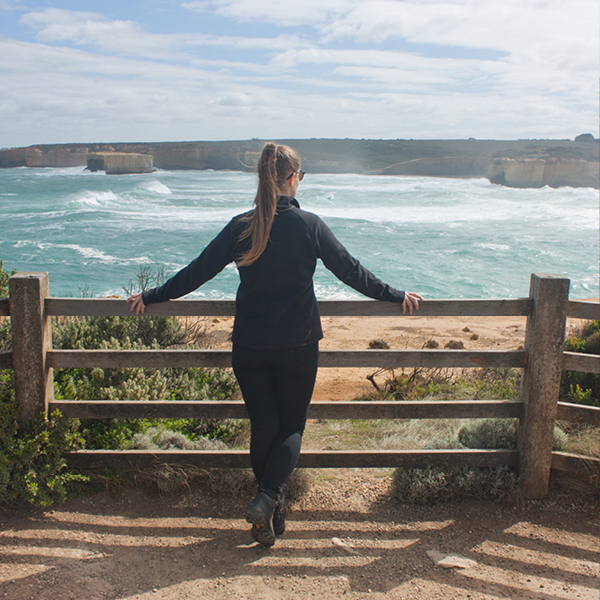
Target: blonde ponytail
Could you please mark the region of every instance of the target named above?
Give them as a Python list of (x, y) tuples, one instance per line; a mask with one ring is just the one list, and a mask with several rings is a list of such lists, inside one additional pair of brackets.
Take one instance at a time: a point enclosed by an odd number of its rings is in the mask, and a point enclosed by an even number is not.
[(288, 176), (300, 170), (300, 159), (294, 150), (287, 146), (274, 143), (268, 143), (264, 147), (257, 166), (259, 181), (257, 193), (254, 202), (254, 209), (244, 219), (249, 223), (239, 240), (250, 239), (250, 247), (237, 262), (238, 267), (248, 266), (252, 264), (260, 257), (267, 246), (280, 192), (280, 187), (284, 185)]

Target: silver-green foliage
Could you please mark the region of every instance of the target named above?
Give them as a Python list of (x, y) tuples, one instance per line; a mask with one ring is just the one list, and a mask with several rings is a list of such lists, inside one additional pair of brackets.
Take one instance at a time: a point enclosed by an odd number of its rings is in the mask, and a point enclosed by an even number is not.
[[(491, 468), (481, 468), (465, 466), (456, 467), (398, 468), (394, 473), (392, 488), (394, 497), (404, 504), (430, 504), (468, 498), (475, 498), (491, 500), (507, 500), (514, 497), (517, 490), (518, 479), (515, 471), (507, 466), (502, 466)], [(517, 419), (476, 419), (461, 427), (457, 435), (457, 443), (448, 443), (446, 447), (464, 447), (474, 449), (515, 449), (517, 444)], [(559, 427), (554, 427), (553, 450), (563, 450), (567, 444), (567, 436)]]

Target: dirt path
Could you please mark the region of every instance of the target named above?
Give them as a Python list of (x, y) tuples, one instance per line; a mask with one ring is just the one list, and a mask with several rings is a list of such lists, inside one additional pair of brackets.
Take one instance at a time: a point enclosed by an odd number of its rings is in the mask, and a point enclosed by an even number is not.
[[(389, 481), (385, 472), (350, 470), (326, 475), (294, 507), (286, 534), (269, 550), (252, 543), (246, 523), (240, 517), (244, 503), (237, 499), (224, 499), (199, 488), (175, 497), (160, 497), (154, 492), (137, 489), (126, 490), (118, 499), (107, 493), (72, 502), (45, 512), (28, 509), (0, 511), (0, 597), (13, 600), (146, 599), (178, 600), (190, 598), (268, 600), (317, 598), (321, 600), (373, 598), (401, 600), (583, 599), (598, 599), (598, 508), (548, 500), (518, 508), (471, 502), (433, 507), (406, 507), (388, 497)], [(476, 562), (469, 568), (441, 568), (426, 554), (430, 550), (462, 556)]]

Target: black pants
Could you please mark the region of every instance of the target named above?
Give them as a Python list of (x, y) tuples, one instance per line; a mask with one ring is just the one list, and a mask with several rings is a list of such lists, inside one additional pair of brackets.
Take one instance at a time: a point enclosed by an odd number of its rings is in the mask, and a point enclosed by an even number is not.
[(252, 349), (234, 345), (232, 361), (234, 372), (239, 383), (251, 423), (251, 440), (250, 449), (251, 465), (259, 485), (281, 493), (285, 482), (296, 466), (301, 448), (301, 442), (318, 368), (318, 342), (310, 345), (291, 349)]

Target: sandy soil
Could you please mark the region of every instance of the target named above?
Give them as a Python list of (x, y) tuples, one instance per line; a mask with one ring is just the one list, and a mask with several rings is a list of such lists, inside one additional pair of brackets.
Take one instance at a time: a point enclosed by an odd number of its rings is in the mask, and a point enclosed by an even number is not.
[[(375, 598), (395, 600), (598, 599), (598, 506), (556, 489), (548, 500), (508, 506), (470, 501), (433, 507), (402, 506), (390, 496), (391, 470), (322, 470), (310, 490), (293, 506), (286, 533), (270, 550), (252, 543), (247, 525), (241, 517), (247, 498), (224, 497), (199, 486), (174, 496), (162, 496), (150, 489), (128, 488), (116, 497), (106, 492), (43, 511), (26, 508), (0, 510), (0, 596), (14, 600), (111, 599), (224, 599), (281, 600), (316, 597), (321, 600)], [(365, 348), (372, 339), (383, 339), (393, 348), (420, 348), (432, 338), (442, 347), (450, 340), (462, 341), (466, 348), (517, 348), (523, 344), (525, 321), (518, 318), (476, 318), (430, 319), (414, 317), (396, 321), (385, 319), (324, 319), (326, 337), (321, 348)], [(321, 369), (314, 399), (350, 399), (372, 385), (364, 378), (372, 371), (358, 369)], [(209, 319), (204, 324), (211, 347), (226, 347), (231, 327), (230, 319)], [(437, 566), (427, 552), (433, 550), (445, 555), (457, 555), (474, 561), (466, 568)]]
[[(477, 350), (482, 349), (510, 350), (520, 348), (524, 343), (526, 321), (525, 317), (457, 317), (453, 318), (412, 316), (395, 319), (385, 318), (323, 318), (324, 339), (320, 343), (320, 349), (367, 349), (371, 340), (383, 340), (393, 349), (422, 349), (429, 340), (438, 343), (440, 349), (452, 341), (462, 342), (465, 349)], [(313, 400), (350, 400), (374, 387), (366, 378), (377, 369), (341, 369), (321, 368), (318, 374)], [(230, 346), (230, 338), (233, 318), (205, 318), (200, 325), (206, 334), (205, 343), (212, 348), (225, 348)], [(389, 375), (382, 374), (382, 381)]]
[[(296, 504), (288, 522), (288, 531), (270, 550), (252, 543), (247, 525), (240, 517), (244, 505), (240, 500), (213, 496), (205, 489), (195, 489), (179, 496), (165, 497), (139, 489), (128, 489), (117, 498), (104, 493), (43, 512), (23, 509), (0, 512), (0, 597), (15, 600), (141, 599), (276, 600), (315, 598), (321, 599), (460, 600), (530, 599), (535, 600), (598, 599), (598, 526), (597, 507), (550, 500), (518, 508), (471, 502), (433, 507), (406, 507), (389, 498), (389, 481), (384, 472), (340, 471), (323, 480)], [(435, 564), (426, 552), (433, 550), (474, 560), (469, 568), (444, 568)]]

